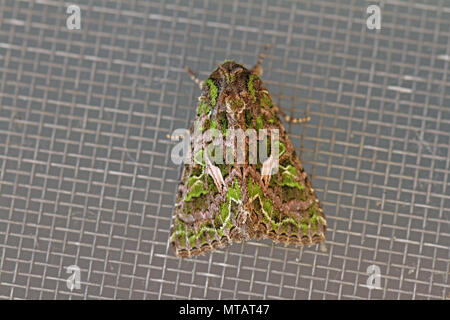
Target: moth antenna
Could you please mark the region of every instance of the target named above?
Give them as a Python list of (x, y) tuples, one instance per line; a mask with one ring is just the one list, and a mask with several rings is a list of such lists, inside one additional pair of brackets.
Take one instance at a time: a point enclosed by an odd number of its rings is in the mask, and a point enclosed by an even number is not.
[(185, 69), (190, 76), (191, 79), (198, 85), (201, 90), (202, 88), (202, 83), (195, 74), (189, 67), (185, 67)]
[(270, 48), (270, 44), (266, 44), (261, 52), (260, 51), (259, 57), (256, 63), (251, 70), (251, 72), (258, 75), (259, 76), (261, 76), (263, 72), (261, 65), (265, 57), (265, 54), (268, 48)]
[(307, 116), (299, 118), (294, 118), (288, 115), (284, 112), (277, 106), (275, 106), (275, 108), (277, 111), (287, 122), (296, 124), (300, 123), (309, 122), (311, 117)]
[(294, 124), (308, 122), (310, 121), (310, 118), (311, 117), (307, 116), (300, 118), (293, 118), (287, 115), (284, 116), (284, 117), (287, 122), (294, 123)]

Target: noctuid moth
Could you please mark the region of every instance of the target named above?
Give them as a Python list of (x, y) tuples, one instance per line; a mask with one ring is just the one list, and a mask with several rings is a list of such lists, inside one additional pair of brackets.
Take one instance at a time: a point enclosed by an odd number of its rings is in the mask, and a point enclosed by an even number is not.
[[(325, 238), (326, 220), (310, 181), (297, 156), (279, 116), (284, 114), (273, 103), (272, 98), (259, 77), (262, 73), (261, 65), (264, 55), (263, 51), (254, 67), (250, 70), (233, 61), (226, 61), (218, 66), (202, 84), (189, 69), (190, 76), (201, 88), (195, 123), (191, 128), (188, 142), (190, 148), (185, 163), (173, 216), (170, 241), (178, 257), (190, 257), (223, 247), (235, 241), (239, 242), (257, 238), (268, 238), (285, 244), (302, 245), (322, 242)], [(297, 121), (285, 116), (288, 121)]]

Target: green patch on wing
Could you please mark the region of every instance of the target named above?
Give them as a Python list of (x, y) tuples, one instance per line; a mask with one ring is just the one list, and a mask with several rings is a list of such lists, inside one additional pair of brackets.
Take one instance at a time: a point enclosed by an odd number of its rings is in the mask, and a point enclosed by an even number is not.
[(209, 86), (209, 93), (211, 106), (213, 107), (216, 105), (216, 101), (218, 94), (218, 89), (213, 80), (209, 78), (205, 81)]
[(274, 210), (273, 211), (271, 217), (271, 225), (273, 230), (276, 231), (278, 229), (280, 222), (280, 213), (278, 211)]
[(188, 239), (189, 245), (193, 248), (195, 248), (197, 243), (197, 236), (194, 230), (192, 229), (191, 228), (188, 232)]
[(199, 104), (198, 111), (197, 110), (197, 114), (199, 117), (202, 113), (202, 112), (206, 115), (210, 112), (210, 108), (208, 104), (202, 99)]
[(220, 215), (222, 219), (222, 221), (226, 222), (228, 219), (229, 215), (228, 204), (224, 202), (224, 203), (221, 204), (220, 211)]
[(254, 182), (253, 178), (249, 177), (248, 184), (247, 188), (248, 192), (249, 199), (253, 202), (255, 210), (261, 210), (262, 216), (262, 223), (266, 224), (270, 223), (273, 229), (276, 230), (280, 224), (280, 216), (279, 212), (275, 209), (274, 205), (271, 199), (267, 197), (264, 197), (261, 187), (256, 183)]
[(208, 129), (218, 129), (218, 125), (217, 121), (216, 121), (213, 119), (211, 119), (210, 122), (210, 128)]
[(236, 201), (240, 201), (242, 197), (240, 187), (237, 179), (236, 179), (233, 185), (228, 188), (227, 195), (227, 201), (231, 200), (232, 199)]
[(271, 102), (270, 97), (269, 98), (268, 94), (264, 93), (261, 98), (260, 105), (263, 107), (268, 108), (272, 108), (273, 106)]
[(174, 232), (171, 241), (175, 241), (177, 238), (181, 247), (185, 247), (186, 233), (186, 227), (185, 223), (177, 218), (174, 223)]
[(200, 239), (201, 244), (204, 245), (208, 243), (208, 236), (206, 235), (209, 235), (209, 239), (214, 239), (214, 236), (216, 231), (211, 223), (208, 222), (206, 223), (200, 227), (198, 232), (196, 235), (198, 239)]
[(253, 181), (253, 178), (249, 177), (248, 182), (248, 190), (249, 198), (252, 199), (258, 196), (262, 199), (263, 195), (261, 188), (258, 184)]
[(187, 231), (186, 224), (178, 219), (177, 219), (175, 223), (175, 229), (171, 241), (175, 241), (177, 238), (180, 248), (186, 248), (186, 238), (191, 248), (197, 247), (198, 240), (200, 240), (200, 245), (204, 245), (209, 243), (215, 240), (216, 231), (220, 236), (220, 232), (217, 231), (212, 221), (207, 221), (201, 224), (197, 230), (192, 228)]
[(282, 178), (281, 185), (284, 186), (295, 187), (300, 191), (304, 190), (304, 185), (295, 179), (299, 177), (296, 168), (291, 165), (289, 165), (286, 167), (280, 166)]
[(231, 230), (232, 226), (233, 228), (233, 223), (232, 223), (230, 211), (228, 205), (229, 204), (225, 202), (221, 204), (220, 213), (220, 215), (224, 224), (219, 230), (223, 235), (223, 231), (225, 227)]
[[(287, 213), (281, 214), (276, 208), (272, 200), (268, 197), (264, 197), (263, 193), (259, 185), (254, 182), (253, 178), (249, 177), (247, 189), (250, 201), (252, 201), (254, 210), (255, 210), (262, 215), (262, 222), (266, 225), (270, 225), (272, 231), (276, 232), (281, 229), (281, 233), (288, 235), (296, 235), (303, 227), (303, 230), (309, 230), (309, 221), (305, 218), (305, 225), (302, 225), (294, 215)], [(297, 189), (289, 187), (288, 189), (292, 192), (292, 196), (297, 199), (298, 197), (298, 193)], [(285, 199), (285, 190), (283, 190), (283, 196)]]
[(263, 129), (264, 125), (264, 122), (262, 117), (260, 116), (259, 115), (256, 119), (256, 129), (259, 130)]
[(252, 99), (253, 102), (256, 102), (256, 91), (254, 85), (255, 80), (256, 80), (260, 77), (256, 76), (258, 75), (252, 74), (249, 76), (248, 85), (247, 83), (248, 90)]
[(281, 224), (282, 232), (286, 234), (288, 234), (288, 229), (290, 226), (290, 230), (292, 234), (297, 234), (298, 230), (298, 221), (295, 219), (289, 216), (288, 216), (282, 220)]
[(301, 220), (300, 227), (303, 234), (304, 235), (309, 235), (309, 224), (307, 219), (303, 218)]
[(221, 113), (218, 117), (222, 133), (225, 137), (227, 134), (228, 124), (228, 120), (226, 115), (225, 113)]
[(223, 224), (222, 219), (220, 214), (218, 214), (217, 216), (216, 214), (214, 221), (214, 225), (215, 229), (220, 237), (222, 237), (224, 235), (223, 228)]
[(237, 179), (235, 179), (233, 185), (229, 186), (226, 195), (226, 201), (221, 204), (220, 211), (220, 215), (226, 227), (231, 230), (233, 224), (231, 218), (232, 217), (231, 213), (233, 212), (235, 217), (238, 213), (236, 203), (241, 201), (242, 195), (240, 187)]
[(309, 217), (310, 224), (314, 232), (317, 232), (319, 223), (321, 224), (325, 224), (325, 220), (324, 219), (320, 213), (319, 208), (317, 203), (313, 203), (313, 205), (308, 209)]
[(212, 194), (214, 196), (218, 194), (219, 192), (215, 183), (214, 182), (214, 181), (210, 175), (208, 175), (207, 181), (209, 189), (209, 190)]
[(186, 196), (184, 200), (187, 202), (191, 201), (192, 198), (196, 198), (208, 193), (208, 190), (205, 189), (204, 186), (203, 178), (204, 174), (199, 175), (201, 176), (197, 176), (193, 175), (189, 177), (187, 187), (189, 191)]
[(286, 148), (284, 144), (278, 140), (279, 141), (275, 141), (274, 145), (277, 145), (278, 147), (278, 155), (279, 153), (278, 157), (279, 157), (283, 156), (286, 151)]
[(263, 215), (262, 219), (264, 223), (267, 223), (271, 221), (274, 209), (273, 211), (273, 202), (268, 198), (264, 198), (262, 209)]

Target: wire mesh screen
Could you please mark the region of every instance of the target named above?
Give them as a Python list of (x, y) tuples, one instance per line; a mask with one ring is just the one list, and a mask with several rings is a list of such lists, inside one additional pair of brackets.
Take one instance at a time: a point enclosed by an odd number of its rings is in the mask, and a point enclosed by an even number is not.
[[(24, 299), (83, 299), (96, 298), (171, 299), (175, 298), (264, 299), (444, 299), (449, 298), (450, 244), (449, 150), (450, 140), (450, 2), (441, 0), (367, 2), (353, 0), (277, 1), (273, 0), (123, 1), (80, 0), (69, 3), (53, 0), (0, 0), (0, 297)], [(175, 257), (168, 243), (171, 222), (181, 168), (170, 160), (173, 143), (169, 138), (174, 129), (189, 127), (194, 118), (199, 89), (184, 70), (185, 65), (197, 71), (204, 80), (216, 65), (228, 57), (252, 67), (265, 43), (273, 45), (265, 57), (263, 80), (278, 106), (291, 117), (311, 116), (308, 124), (284, 124), (321, 201), (328, 223), (326, 251), (318, 247), (288, 247), (265, 240), (237, 244), (198, 258), (182, 260)], [(377, 3), (381, 10), (381, 30), (367, 28), (367, 6)], [(68, 6), (75, 3), (80, 9), (80, 29), (68, 29)], [(79, 287), (69, 287), (67, 279), (75, 275), (73, 266), (79, 269)]]

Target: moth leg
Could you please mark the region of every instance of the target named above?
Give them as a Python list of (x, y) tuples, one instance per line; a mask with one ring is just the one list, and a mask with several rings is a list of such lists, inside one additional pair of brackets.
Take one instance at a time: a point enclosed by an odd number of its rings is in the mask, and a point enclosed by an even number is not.
[(166, 137), (170, 140), (174, 141), (178, 141), (185, 136), (181, 135), (175, 135), (167, 134)]
[(201, 90), (202, 88), (202, 83), (195, 74), (189, 67), (185, 67), (186, 70), (190, 76), (191, 79), (198, 85)]
[(309, 122), (311, 117), (307, 116), (300, 118), (293, 118), (285, 113), (277, 106), (275, 106), (275, 108), (278, 113), (279, 114), (284, 117), (287, 122), (294, 123), (294, 124), (299, 123)]
[(293, 118), (287, 115), (283, 117), (285, 118), (287, 122), (294, 123), (300, 123), (309, 122), (311, 117), (307, 116), (300, 118)]
[(251, 70), (251, 72), (259, 76), (261, 76), (263, 72), (261, 65), (265, 57), (265, 54), (267, 50), (270, 46), (270, 44), (266, 44), (264, 47), (264, 49), (260, 52), (259, 57), (256, 63)]

